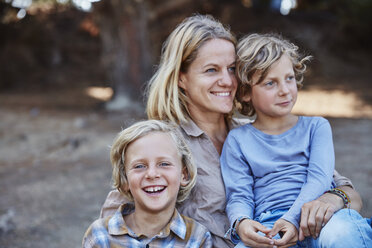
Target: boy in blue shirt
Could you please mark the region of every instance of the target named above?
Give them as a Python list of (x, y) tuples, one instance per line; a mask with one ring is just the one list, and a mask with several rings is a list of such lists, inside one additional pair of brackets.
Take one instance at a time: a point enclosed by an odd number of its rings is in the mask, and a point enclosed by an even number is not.
[[(232, 241), (236, 243), (241, 240), (237, 247), (247, 245), (251, 247), (271, 247), (287, 245), (309, 245), (314, 248), (320, 246), (319, 240), (309, 238), (302, 242), (298, 242), (298, 231), (302, 205), (315, 199), (332, 188), (332, 177), (334, 169), (334, 151), (330, 123), (322, 117), (313, 117), (297, 116), (291, 113), (297, 98), (297, 91), (303, 79), (303, 74), (306, 69), (306, 62), (310, 61), (310, 56), (302, 57), (298, 51), (298, 47), (276, 35), (266, 35), (252, 34), (242, 39), (238, 45), (237, 76), (240, 82), (237, 94), (237, 100), (240, 105), (240, 112), (244, 115), (256, 117), (254, 122), (232, 130), (225, 141), (221, 157), (221, 168), (226, 190), (227, 200), (226, 212), (232, 225)], [(368, 247), (368, 237), (359, 242), (365, 242), (365, 246), (358, 247)], [(349, 239), (351, 245), (360, 241)], [(344, 194), (342, 190), (336, 189), (338, 194)], [(345, 201), (349, 200), (345, 194)]]

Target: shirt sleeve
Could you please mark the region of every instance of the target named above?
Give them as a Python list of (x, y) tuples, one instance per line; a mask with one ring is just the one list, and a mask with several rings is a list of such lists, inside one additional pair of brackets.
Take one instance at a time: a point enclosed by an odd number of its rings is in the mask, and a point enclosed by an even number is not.
[(225, 185), (227, 205), (226, 206), (226, 210), (231, 226), (241, 216), (253, 219), (254, 207), (253, 184), (254, 183), (253, 176), (249, 166), (242, 152), (239, 144), (234, 135), (236, 134), (233, 129), (229, 134), (224, 144), (220, 160), (223, 180)]
[(210, 232), (206, 232), (204, 236), (204, 240), (201, 243), (200, 247), (206, 248), (210, 248), (213, 247), (213, 243), (211, 234)]
[(318, 124), (311, 136), (310, 145), (310, 154), (308, 167), (307, 178), (301, 189), (300, 193), (290, 209), (282, 218), (290, 222), (299, 228), (299, 224), (301, 209), (304, 203), (314, 200), (326, 191), (330, 189), (332, 182), (334, 170), (334, 165), (335, 161), (331, 127), (328, 121), (321, 117), (322, 121)]
[(91, 224), (85, 233), (83, 239), (82, 244), (82, 248), (98, 248), (102, 247), (102, 246), (97, 238), (96, 234), (95, 236), (94, 226), (98, 221), (97, 219), (95, 222)]
[(341, 175), (335, 170), (334, 169), (333, 179), (336, 186), (336, 187), (343, 186), (350, 186), (351, 188), (355, 188), (354, 187), (350, 179)]

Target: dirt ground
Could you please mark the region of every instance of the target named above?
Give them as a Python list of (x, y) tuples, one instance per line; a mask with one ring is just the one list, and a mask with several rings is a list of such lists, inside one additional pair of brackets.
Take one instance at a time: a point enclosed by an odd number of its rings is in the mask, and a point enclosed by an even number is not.
[[(71, 247), (80, 247), (83, 234), (91, 222), (98, 217), (100, 208), (110, 188), (111, 167), (109, 161), (109, 147), (116, 133), (129, 124), (145, 116), (141, 113), (128, 111), (124, 112), (105, 112), (99, 106), (99, 101), (90, 99), (76, 92), (60, 92), (54, 93), (32, 94), (28, 93), (0, 94), (0, 244), (1, 248), (15, 247), (32, 248), (46, 247), (50, 248)], [(371, 137), (372, 120), (368, 118), (329, 118), (333, 127), (337, 169), (343, 174), (351, 178), (364, 201), (363, 216), (372, 216), (372, 181), (368, 178), (372, 177), (372, 141)]]

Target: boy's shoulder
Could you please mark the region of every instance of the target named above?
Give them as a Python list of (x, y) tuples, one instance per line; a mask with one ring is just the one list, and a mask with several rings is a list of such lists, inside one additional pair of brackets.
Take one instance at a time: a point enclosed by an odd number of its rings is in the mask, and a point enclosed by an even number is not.
[(97, 219), (89, 226), (84, 235), (83, 240), (83, 247), (92, 247), (96, 244), (99, 244), (106, 243), (108, 239), (109, 235), (108, 227), (108, 223), (111, 217), (104, 217), (106, 218), (101, 218)]
[(184, 240), (188, 243), (186, 244), (193, 246), (191, 243), (196, 243), (193, 245), (200, 244), (196, 247), (212, 247), (212, 237), (209, 231), (206, 227), (195, 220), (186, 216), (179, 214), (179, 215), (185, 223), (186, 231)]
[(329, 123), (329, 122), (326, 118), (319, 116), (300, 116), (302, 122), (306, 124), (310, 124), (321, 125), (325, 123)]
[(192, 233), (193, 232), (200, 232), (204, 233), (209, 232), (207, 228), (206, 227), (195, 220), (191, 218), (181, 214), (179, 214), (180, 216), (183, 220), (185, 224), (187, 231)]
[(254, 119), (242, 116), (233, 117), (231, 120), (231, 129), (233, 129), (253, 123)]

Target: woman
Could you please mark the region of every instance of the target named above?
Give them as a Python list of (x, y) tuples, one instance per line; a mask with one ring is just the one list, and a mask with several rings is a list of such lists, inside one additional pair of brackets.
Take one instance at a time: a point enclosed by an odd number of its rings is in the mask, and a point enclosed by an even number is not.
[[(194, 219), (206, 226), (212, 234), (215, 247), (234, 247), (229, 238), (223, 238), (230, 226), (225, 213), (225, 192), (220, 170), (219, 158), (223, 144), (229, 130), (235, 126), (243, 124), (236, 119), (232, 119), (231, 115), (237, 84), (235, 76), (235, 62), (236, 56), (235, 49), (236, 41), (234, 36), (219, 22), (209, 16), (195, 15), (184, 20), (170, 35), (163, 46), (161, 60), (157, 71), (149, 82), (148, 92), (147, 113), (149, 119), (168, 120), (177, 123), (189, 146), (198, 169), (197, 183), (187, 200), (177, 207), (181, 213)], [(326, 223), (329, 213), (342, 207), (342, 200), (330, 194), (324, 194), (320, 200), (309, 203), (304, 218), (308, 231), (304, 234), (315, 235), (322, 223)], [(125, 199), (116, 191), (111, 191), (101, 211), (101, 216), (110, 215)], [(361, 203), (359, 195), (349, 187), (344, 186), (351, 199), (354, 208), (361, 208)], [(337, 185), (351, 185), (349, 181), (342, 177), (336, 177)], [(316, 222), (314, 213), (326, 217)]]

